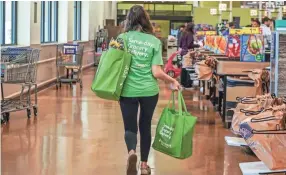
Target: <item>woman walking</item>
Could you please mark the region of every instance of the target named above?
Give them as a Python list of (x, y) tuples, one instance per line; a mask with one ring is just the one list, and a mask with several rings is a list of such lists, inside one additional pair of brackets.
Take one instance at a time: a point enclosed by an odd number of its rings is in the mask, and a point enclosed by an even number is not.
[(137, 157), (136, 153), (138, 125), (137, 124), (138, 108), (140, 107), (139, 123), (140, 141), (141, 165), (140, 164), (141, 174), (146, 175), (151, 174), (151, 170), (147, 163), (151, 144), (151, 120), (158, 100), (159, 88), (157, 81), (159, 79), (172, 84), (175, 89), (180, 89), (180, 84), (175, 80), (164, 73), (161, 67), (163, 65), (162, 54), (162, 45), (160, 40), (153, 35), (153, 28), (150, 22), (149, 16), (142, 6), (134, 5), (130, 10), (127, 16), (125, 28), (125, 32), (118, 37), (125, 40), (128, 52), (132, 53), (132, 60), (129, 72), (124, 85), (120, 101), (120, 105), (123, 117), (125, 132), (125, 140), (129, 156), (128, 155), (127, 170), (127, 175), (133, 175), (137, 174)]

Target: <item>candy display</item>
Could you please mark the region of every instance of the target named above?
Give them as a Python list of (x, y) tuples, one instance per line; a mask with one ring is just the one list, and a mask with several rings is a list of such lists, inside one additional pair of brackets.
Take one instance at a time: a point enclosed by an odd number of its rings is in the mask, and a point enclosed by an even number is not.
[(229, 39), (225, 36), (216, 36), (215, 38), (215, 42), (214, 53), (219, 54), (224, 54), (226, 53), (227, 43), (227, 39)]
[(196, 24), (194, 28), (195, 33), (197, 33), (197, 42), (200, 46), (204, 46), (205, 44), (205, 36), (207, 35), (200, 33), (202, 34), (199, 34), (200, 32), (205, 31), (213, 31), (214, 29), (215, 28), (211, 25), (205, 24)]
[(246, 62), (264, 62), (265, 57), (264, 44), (264, 40), (263, 35), (241, 35), (240, 39), (241, 41), (241, 53), (240, 60)]
[(205, 42), (204, 48), (210, 50), (210, 51), (214, 51), (215, 45), (215, 36), (205, 36), (204, 40), (205, 38), (204, 44)]
[(239, 58), (240, 56), (240, 36), (236, 35), (229, 35), (228, 38), (227, 46), (226, 51), (226, 56), (232, 58)]

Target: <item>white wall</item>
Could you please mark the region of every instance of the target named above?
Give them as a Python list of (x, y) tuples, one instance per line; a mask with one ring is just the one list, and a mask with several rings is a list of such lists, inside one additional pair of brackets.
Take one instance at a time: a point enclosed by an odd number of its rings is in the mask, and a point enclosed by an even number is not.
[(89, 38), (90, 40), (94, 40), (94, 35), (95, 33), (98, 29), (98, 27), (103, 28), (105, 19), (116, 19), (117, 17), (111, 18), (112, 5), (111, 1), (90, 1), (89, 16), (89, 21), (90, 19), (89, 26)]
[(115, 19), (115, 24), (117, 24), (117, 1), (112, 1), (112, 5), (111, 3), (112, 7), (111, 14), (111, 19)]
[(31, 15), (31, 6), (32, 2), (28, 1), (19, 1), (18, 8), (18, 12), (17, 27), (18, 25), (17, 32), (17, 39), (18, 45), (23, 46), (29, 46), (31, 42), (31, 37), (30, 32), (34, 31), (33, 30), (31, 27), (30, 23), (31, 23), (30, 19)]
[[(31, 40), (31, 44), (40, 44), (41, 27), (41, 3), (40, 1), (33, 1), (31, 2), (30, 3), (31, 7), (30, 20), (30, 24), (31, 28), (30, 32)], [(37, 20), (35, 24), (34, 22), (34, 13), (38, 14), (37, 15)], [(34, 10), (35, 6), (34, 3), (36, 2), (37, 6), (37, 11)], [(20, 8), (19, 5), (18, 8)]]
[[(56, 65), (55, 61), (56, 51), (56, 43), (41, 44), (40, 40), (41, 28), (41, 1), (18, 1), (18, 10), (17, 33), (18, 45), (23, 46), (30, 46), (38, 48), (41, 50), (40, 55), (40, 61), (38, 62), (37, 79), (38, 87), (50, 82), (54, 82), (56, 79)], [(93, 47), (94, 34), (97, 30), (99, 25), (103, 29), (103, 20), (111, 18), (112, 12), (112, 2), (96, 1), (82, 1), (82, 38), (85, 50), (83, 58), (83, 66), (90, 66), (94, 64)], [(74, 10), (74, 1), (59, 1), (58, 26), (58, 43), (65, 43), (73, 40), (73, 32)], [(5, 89), (4, 94), (6, 97), (14, 94), (14, 95), (19, 93), (19, 87), (15, 85), (3, 84)], [(34, 2), (37, 2), (37, 22), (34, 24)]]
[(90, 19), (89, 21), (90, 13), (90, 9), (91, 3), (88, 1), (82, 1), (82, 7), (81, 14), (82, 12), (81, 19), (81, 40), (84, 41), (88, 41), (89, 39), (89, 33)]
[(64, 43), (68, 42), (68, 20), (69, 10), (67, 10), (69, 6), (69, 1), (59, 1), (59, 5), (58, 22), (58, 40), (59, 43)]
[(74, 30), (73, 32), (74, 26), (74, 1), (68, 1), (68, 10), (67, 8), (68, 12), (68, 41), (73, 41), (73, 34)]
[[(23, 45), (25, 46), (41, 44), (40, 40), (41, 30), (41, 2), (39, 1), (18, 1), (18, 26), (17, 35), (18, 45)], [(82, 41), (94, 40), (94, 35), (98, 28), (98, 27), (103, 28), (105, 19), (116, 19), (117, 15), (116, 10), (116, 1), (82, 1), (82, 24), (81, 28), (82, 34)], [(74, 1), (59, 1), (58, 22), (58, 43), (64, 43), (69, 41), (73, 41), (74, 29)], [(37, 3), (37, 21), (38, 22), (34, 23), (34, 3)]]
[(89, 15), (89, 40), (94, 40), (95, 35), (94, 37), (95, 32), (97, 29), (98, 24), (98, 20), (94, 20), (98, 18), (99, 14), (97, 13), (98, 11), (97, 7), (96, 9), (97, 1), (92, 1), (89, 3), (91, 3)]

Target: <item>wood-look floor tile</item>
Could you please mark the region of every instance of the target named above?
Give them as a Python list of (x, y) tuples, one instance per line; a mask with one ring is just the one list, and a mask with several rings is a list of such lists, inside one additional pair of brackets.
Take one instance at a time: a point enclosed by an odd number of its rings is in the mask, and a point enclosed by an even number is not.
[[(37, 119), (32, 118), (28, 120), (25, 112), (21, 112), (11, 113), (10, 123), (6, 125), (2, 126), (2, 175), (76, 175), (80, 174), (85, 175), (124, 175), (126, 166), (126, 149), (123, 137), (123, 123), (121, 117), (121, 113), (117, 102), (105, 101), (96, 97), (90, 89), (94, 74), (93, 67), (85, 72), (83, 77), (84, 87), (81, 92), (79, 85), (75, 85), (72, 89), (68, 85), (64, 85), (58, 92), (54, 86), (39, 93), (39, 115)], [(257, 158), (244, 154), (239, 148), (230, 147), (225, 144), (224, 136), (231, 135), (230, 131), (223, 128), (220, 118), (214, 111), (210, 102), (202, 98), (197, 91), (193, 90), (194, 91), (184, 92), (184, 94), (188, 109), (192, 114), (198, 117), (198, 121), (194, 137), (194, 152), (191, 158), (184, 160), (178, 160), (167, 156), (152, 150), (150, 154), (150, 164), (154, 175), (241, 175), (238, 162), (256, 161)], [(167, 105), (171, 92), (161, 83), (160, 99), (154, 115), (154, 119), (152, 123), (152, 133), (154, 137), (156, 126), (163, 108)]]

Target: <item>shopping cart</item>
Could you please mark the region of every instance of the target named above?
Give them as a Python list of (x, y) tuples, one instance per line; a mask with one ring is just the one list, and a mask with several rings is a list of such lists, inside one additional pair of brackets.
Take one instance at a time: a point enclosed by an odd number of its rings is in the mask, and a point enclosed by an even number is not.
[[(9, 121), (10, 117), (10, 112), (13, 112), (23, 110), (27, 110), (27, 115), (29, 119), (31, 116), (31, 108), (33, 108), (34, 116), (37, 116), (38, 111), (37, 104), (37, 86), (36, 82), (37, 76), (37, 62), (39, 59), (40, 50), (31, 48), (8, 48), (4, 49), (1, 49), (1, 97), (2, 95), (1, 104), (1, 123)], [(15, 98), (4, 98), (4, 91), (3, 84), (16, 84), (21, 86), (21, 92), (19, 97)], [(31, 93), (33, 86), (35, 95), (34, 103), (32, 103)]]
[[(84, 47), (83, 45), (73, 44), (59, 44), (61, 45), (57, 45), (56, 61), (57, 73), (57, 79), (56, 88), (61, 87), (62, 82), (63, 83), (69, 83), (72, 88), (72, 83), (76, 83), (79, 82), (80, 84), (80, 88), (82, 88), (83, 87), (82, 82), (82, 60)], [(66, 78), (61, 77), (60, 72), (61, 68), (62, 68), (64, 67), (67, 73), (67, 74)], [(69, 72), (71, 69), (71, 75)]]

